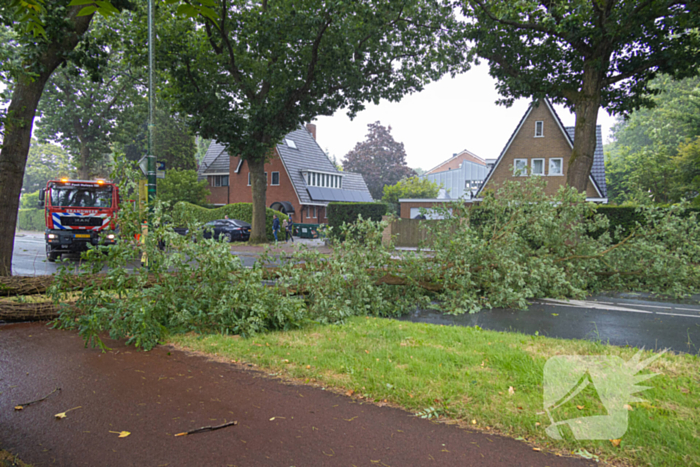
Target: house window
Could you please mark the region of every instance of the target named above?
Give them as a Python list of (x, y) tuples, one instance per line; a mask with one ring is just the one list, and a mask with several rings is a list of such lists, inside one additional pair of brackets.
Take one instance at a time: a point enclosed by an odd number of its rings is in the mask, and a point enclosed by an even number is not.
[(342, 176), (333, 174), (312, 172), (311, 171), (307, 172), (303, 172), (306, 182), (308, 186), (324, 187), (333, 188), (342, 188)]
[(513, 169), (514, 171), (514, 176), (527, 176), (527, 159), (514, 159)]
[(248, 176), (248, 186), (251, 186), (251, 175), (249, 171)]
[(269, 173), (265, 172), (265, 184), (268, 185), (268, 174)]
[(531, 169), (532, 175), (544, 175), (545, 173), (544, 174), (545, 159), (541, 158), (535, 158), (537, 159), (532, 159), (532, 164)]
[(557, 175), (563, 175), (563, 158), (549, 158), (549, 170), (548, 175), (552, 176)]
[(313, 206), (313, 216), (311, 217), (316, 218), (317, 218), (317, 207), (315, 206)]
[(543, 137), (543, 121), (536, 121), (535, 124), (536, 125), (535, 130), (535, 137)]
[(271, 185), (276, 186), (280, 185), (279, 172), (272, 172), (272, 176)]
[(229, 176), (227, 175), (216, 175), (218, 176), (213, 176), (211, 180), (211, 186), (218, 187), (222, 187), (229, 186)]
[(311, 208), (310, 206), (306, 206), (306, 217), (307, 219), (311, 218)]

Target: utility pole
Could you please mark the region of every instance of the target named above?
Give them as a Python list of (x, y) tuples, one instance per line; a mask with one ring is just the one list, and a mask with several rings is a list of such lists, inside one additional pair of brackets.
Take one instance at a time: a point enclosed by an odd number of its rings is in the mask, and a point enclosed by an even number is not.
[(148, 0), (148, 61), (149, 65), (148, 70), (148, 103), (149, 107), (148, 118), (148, 143), (147, 166), (147, 183), (148, 203), (150, 209), (156, 197), (156, 169), (155, 140), (154, 136), (155, 128), (154, 114), (155, 102), (154, 64), (155, 60), (154, 41), (155, 34), (154, 27), (154, 0)]

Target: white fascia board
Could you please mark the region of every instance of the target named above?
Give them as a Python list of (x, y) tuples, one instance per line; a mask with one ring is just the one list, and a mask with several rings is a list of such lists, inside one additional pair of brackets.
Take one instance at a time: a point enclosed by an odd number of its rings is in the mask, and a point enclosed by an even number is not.
[(201, 174), (205, 176), (223, 175), (229, 175), (229, 172), (205, 172)]
[(328, 205), (330, 203), (328, 202), (324, 203), (314, 202), (310, 202), (306, 203), (302, 203), (302, 206), (319, 206), (324, 207)]
[(236, 167), (235, 172), (236, 174), (240, 173), (240, 169), (241, 169), (243, 163), (243, 159), (239, 159), (239, 162), (237, 168)]
[(347, 175), (342, 172), (338, 171), (339, 172), (333, 172), (325, 171), (314, 169), (302, 169), (300, 170), (302, 173), (307, 172), (312, 172), (322, 174), (335, 175), (339, 175), (343, 177)]
[(456, 199), (399, 199), (399, 202), (412, 202), (416, 203), (431, 202), (447, 203), (452, 202), (460, 202), (469, 203), (473, 202), (477, 200), (476, 198), (472, 199), (464, 199), (458, 198)]
[(587, 203), (588, 202), (591, 202), (603, 204), (607, 204), (608, 202), (608, 198), (604, 198), (603, 197), (599, 198), (586, 198)]

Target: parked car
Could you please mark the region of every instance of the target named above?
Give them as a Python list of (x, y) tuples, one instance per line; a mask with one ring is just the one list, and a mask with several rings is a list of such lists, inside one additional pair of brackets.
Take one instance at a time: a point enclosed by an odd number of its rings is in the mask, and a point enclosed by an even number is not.
[(204, 238), (225, 239), (229, 242), (238, 241), (247, 241), (250, 236), (251, 224), (235, 219), (220, 219), (206, 223), (203, 227), (204, 230), (203, 235)]

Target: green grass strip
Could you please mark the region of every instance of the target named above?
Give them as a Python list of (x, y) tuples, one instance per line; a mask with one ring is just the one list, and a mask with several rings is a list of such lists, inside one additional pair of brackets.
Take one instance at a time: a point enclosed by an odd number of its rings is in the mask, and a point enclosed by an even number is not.
[[(610, 440), (576, 440), (569, 436), (562, 440), (553, 440), (544, 432), (550, 421), (543, 408), (543, 368), (548, 358), (559, 355), (614, 355), (628, 361), (637, 353), (637, 349), (615, 347), (583, 340), (565, 340), (481, 330), (477, 328), (449, 327), (372, 318), (350, 318), (345, 325), (317, 326), (290, 332), (275, 332), (248, 339), (219, 335), (176, 335), (171, 338), (172, 343), (189, 349), (230, 359), (254, 363), (267, 371), (344, 390), (353, 390), (356, 396), (375, 401), (387, 401), (428, 417), (437, 416), (462, 421), (478, 429), (523, 439), (539, 447), (561, 452), (590, 454), (619, 465), (700, 465), (700, 360), (697, 356), (664, 354), (639, 374), (654, 372), (657, 376), (640, 384), (651, 388), (639, 394), (646, 402), (629, 403), (628, 429), (616, 447)], [(600, 404), (595, 391), (583, 391), (574, 399), (567, 418), (594, 415)], [(642, 359), (652, 356), (653, 352), (644, 352)]]

